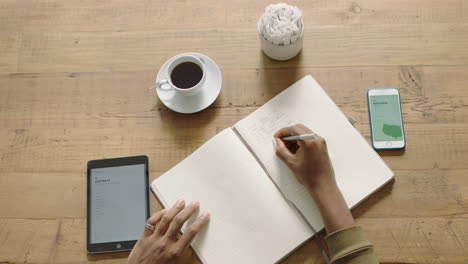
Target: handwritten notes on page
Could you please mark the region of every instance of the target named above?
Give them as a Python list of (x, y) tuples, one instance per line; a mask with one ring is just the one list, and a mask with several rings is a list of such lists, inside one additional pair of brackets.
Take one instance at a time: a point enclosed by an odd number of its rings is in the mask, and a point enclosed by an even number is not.
[(278, 129), (296, 123), (302, 123), (326, 139), (329, 153), (334, 169), (337, 182), (349, 207), (352, 207), (390, 180), (393, 176), (392, 172), (347, 119), (316, 81), (310, 76), (306, 76), (272, 99), (253, 113), (237, 123), (234, 128), (254, 153), (278, 188), (301, 210), (309, 221), (317, 230), (323, 227), (319, 212), (310, 196), (302, 185), (298, 183), (291, 171), (276, 155), (272, 141), (273, 135)]
[(257, 121), (257, 126), (252, 126), (249, 132), (250, 136), (256, 139), (258, 144), (264, 145), (265, 144), (271, 144), (272, 140), (272, 136), (271, 131), (276, 131), (282, 127), (294, 124), (296, 122), (286, 116), (286, 113), (279, 111), (273, 107), (265, 114), (265, 116), (260, 117)]

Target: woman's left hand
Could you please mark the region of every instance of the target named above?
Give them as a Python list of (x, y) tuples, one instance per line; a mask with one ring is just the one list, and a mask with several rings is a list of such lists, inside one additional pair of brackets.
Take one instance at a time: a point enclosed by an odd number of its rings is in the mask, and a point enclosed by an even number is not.
[(156, 213), (149, 218), (147, 223), (155, 227), (154, 231), (146, 228), (143, 232), (129, 256), (128, 260), (128, 264), (171, 264), (178, 263), (183, 253), (189, 246), (191, 242), (204, 225), (209, 221), (210, 217), (209, 213), (204, 213), (189, 227), (185, 231), (183, 235), (179, 238), (179, 233), (182, 227), (185, 223), (199, 207), (197, 200), (186, 207), (184, 201), (180, 200), (171, 208), (162, 210)]

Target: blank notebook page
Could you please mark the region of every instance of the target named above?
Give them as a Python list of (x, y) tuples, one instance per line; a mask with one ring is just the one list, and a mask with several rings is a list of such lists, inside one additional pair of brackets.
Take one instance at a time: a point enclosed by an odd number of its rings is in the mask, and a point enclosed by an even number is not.
[(166, 207), (171, 206), (179, 199), (185, 199), (187, 204), (194, 199), (200, 201), (201, 207), (200, 213), (207, 211), (211, 213), (211, 219), (207, 227), (197, 236), (192, 245), (196, 252), (204, 263), (221, 263), (225, 264), (236, 263), (269, 264), (277, 262), (309, 238), (312, 234), (305, 224), (286, 202), (263, 170), (232, 129), (228, 128), (211, 139), (187, 158), (152, 183), (153, 190)]
[(387, 182), (393, 177), (393, 173), (386, 165), (380, 157), (369, 145), (315, 80), (310, 76), (306, 76), (272, 99), (247, 117), (237, 123), (234, 127), (254, 152), (278, 187), (304, 214), (308, 220), (317, 230), (323, 228), (323, 224), (319, 212), (312, 199), (305, 189), (295, 178), (291, 171), (275, 154), (274, 146), (272, 141), (274, 133), (280, 128), (298, 123), (303, 123), (312, 130), (326, 139), (329, 153), (334, 169), (337, 182), (349, 207), (353, 207)]

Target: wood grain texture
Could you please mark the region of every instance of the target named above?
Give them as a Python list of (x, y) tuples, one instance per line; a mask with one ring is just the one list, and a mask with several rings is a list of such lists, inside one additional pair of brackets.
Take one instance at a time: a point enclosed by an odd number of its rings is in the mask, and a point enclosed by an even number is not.
[(0, 35), (0, 72), (4, 73), (4, 72), (8, 73), (10, 72), (12, 73), (17, 72), (17, 68), (18, 56), (20, 48), (21, 36), (16, 32), (9, 33)]
[[(468, 66), (384, 66), (378, 67), (298, 68), (223, 70), (223, 89), (220, 96), (208, 111), (218, 112), (218, 108), (233, 108), (246, 107), (252, 111), (307, 74), (314, 76), (332, 98), (342, 109), (345, 114), (354, 116), (360, 123), (368, 123), (367, 100), (365, 96), (356, 96), (357, 92), (364, 95), (368, 89), (375, 87), (395, 87), (401, 89), (405, 123), (466, 123), (468, 116), (466, 89)], [(160, 103), (154, 91), (146, 89), (154, 82), (154, 71), (136, 72), (76, 73), (30, 74), (0, 75), (0, 90), (4, 96), (0, 97), (0, 125), (5, 128), (68, 128), (71, 124), (75, 128), (111, 128), (125, 126), (160, 124), (157, 112), (167, 112), (167, 108)], [(186, 121), (195, 119), (185, 115), (169, 114), (171, 118), (182, 118)], [(195, 115), (198, 119), (210, 115), (203, 112)], [(246, 110), (244, 115), (239, 115), (239, 119), (250, 112)]]
[[(129, 1), (121, 0), (115, 1), (71, 0), (64, 4), (53, 1), (40, 1), (36, 0), (26, 1), (3, 0), (0, 4), (0, 15), (2, 22), (0, 26), (1, 30), (14, 29), (27, 32), (48, 31), (132, 31), (177, 28), (210, 28), (214, 26), (241, 28), (249, 28), (257, 22), (264, 9), (271, 1), (264, 0), (250, 1), (200, 1), (196, 3), (189, 1), (174, 1), (170, 2), (148, 1)], [(321, 0), (308, 1), (292, 0), (289, 4), (299, 6), (304, 12), (304, 20), (307, 25), (382, 24), (421, 24), (444, 23), (468, 23), (468, 6), (465, 0), (448, 0), (444, 1), (432, 0), (395, 1), (387, 0), (377, 2), (372, 0), (351, 1), (347, 0), (335, 0), (331, 1)]]
[[(237, 120), (239, 115), (238, 109), (225, 109), (220, 116), (225, 118), (226, 122), (215, 124), (215, 127), (195, 128), (182, 125), (177, 127), (167, 126), (148, 128), (83, 129), (4, 130), (0, 132), (0, 136), (5, 142), (0, 145), (1, 152), (0, 157), (0, 171), (4, 173), (17, 171), (30, 172), (83, 172), (87, 160), (92, 159), (144, 154), (149, 156), (153, 166), (159, 170), (166, 170), (175, 165), (222, 129), (234, 123), (227, 120), (231, 118)], [(408, 170), (414, 170), (439, 168), (444, 169), (468, 169), (468, 132), (464, 124), (440, 124), (436, 125), (418, 124), (406, 124), (405, 128), (408, 144), (405, 152), (400, 155), (386, 152), (381, 152), (388, 165), (393, 169)], [(359, 125), (357, 130), (368, 130), (368, 125)], [(364, 135), (369, 138), (369, 131), (364, 131)]]
[[(367, 218), (396, 217), (468, 217), (468, 209), (464, 206), (468, 201), (468, 187), (464, 186), (465, 176), (468, 172), (466, 169), (459, 170), (447, 169), (432, 169), (428, 170), (395, 170), (395, 181), (388, 185), (372, 196), (369, 202), (365, 202), (353, 210), (354, 216)], [(0, 205), (3, 209), (0, 213), (0, 219), (86, 219), (86, 188), (86, 176), (84, 172), (77, 174), (62, 172), (49, 172), (47, 173), (3, 173), (0, 177)], [(166, 170), (163, 168), (151, 168), (151, 181), (156, 178)], [(12, 200), (19, 204), (28, 204), (34, 200), (34, 206), (8, 206)], [(50, 191), (50, 185), (44, 184), (53, 182), (60, 187)], [(157, 211), (161, 208), (155, 199), (152, 209)], [(20, 188), (28, 191), (19, 193)]]
[[(367, 237), (375, 244), (381, 263), (463, 263), (466, 259), (466, 227), (468, 223), (467, 218), (459, 218), (455, 217), (448, 220), (440, 217), (422, 218), (406, 218), (397, 217), (393, 218), (359, 218), (357, 222), (364, 227)], [(86, 246), (85, 238), (86, 224), (84, 219), (29, 220), (7, 219), (0, 221), (0, 254), (2, 262), (13, 263), (82, 263), (86, 262), (113, 263), (125, 263), (128, 253), (106, 254), (95, 256), (88, 256), (84, 254)], [(323, 263), (316, 245), (313, 241), (309, 241), (294, 253), (286, 258), (282, 263)], [(187, 252), (187, 258), (185, 263), (199, 263), (191, 252)]]
[[(305, 33), (304, 48), (298, 57), (284, 63), (272, 60), (262, 55), (255, 27), (259, 17), (270, 1), (163, 1), (27, 0), (23, 1), (3, 0), (0, 4), (0, 263), (126, 263), (127, 253), (88, 256), (85, 249), (86, 213), (86, 162), (91, 159), (146, 154), (150, 159), (151, 179), (155, 179), (180, 161), (221, 130), (233, 125), (305, 75), (312, 74), (346, 115), (357, 119), (356, 129), (370, 142), (366, 90), (378, 87), (395, 87), (400, 89), (408, 144), (404, 152), (380, 151), (380, 155), (395, 172), (395, 179), (352, 211), (374, 245), (381, 263), (468, 263), (468, 90), (468, 2), (464, 0), (355, 0), (296, 0), (288, 2), (304, 10)], [(183, 115), (172, 112), (160, 102), (153, 91), (148, 89), (162, 63), (176, 54), (190, 51), (203, 53), (214, 59), (222, 70), (223, 88), (219, 97), (211, 107), (197, 114)], [(311, 240), (286, 258), (282, 263), (324, 263), (316, 246)], [(184, 259), (187, 264), (200, 263), (190, 249)], [(151, 212), (162, 208), (151, 195)]]
[[(23, 33), (17, 60), (17, 71), (12, 73), (53, 72), (86, 72), (152, 70), (174, 55), (184, 52), (195, 51), (205, 54), (214, 59), (222, 69), (243, 68), (272, 68), (274, 63), (277, 67), (363, 66), (377, 65), (468, 65), (468, 38), (465, 34), (468, 30), (468, 24), (421, 24), (407, 25), (393, 24), (387, 25), (373, 24), (359, 25), (333, 25), (319, 26), (311, 25), (305, 28), (304, 48), (296, 59), (279, 64), (265, 59), (260, 49), (259, 41), (255, 27), (243, 28), (183, 29), (175, 31), (170, 29), (151, 31), (61, 32), (45, 32)], [(238, 56), (233, 56), (234, 51)]]

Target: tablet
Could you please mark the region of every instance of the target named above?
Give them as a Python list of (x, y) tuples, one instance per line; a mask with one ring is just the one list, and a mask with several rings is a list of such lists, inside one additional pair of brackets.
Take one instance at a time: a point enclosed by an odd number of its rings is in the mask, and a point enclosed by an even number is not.
[(148, 158), (145, 156), (130, 157), (98, 160), (89, 161), (87, 167), (87, 250), (89, 254), (98, 253), (120, 251), (127, 251), (132, 249), (144, 229), (144, 226), (149, 216), (149, 199)]

